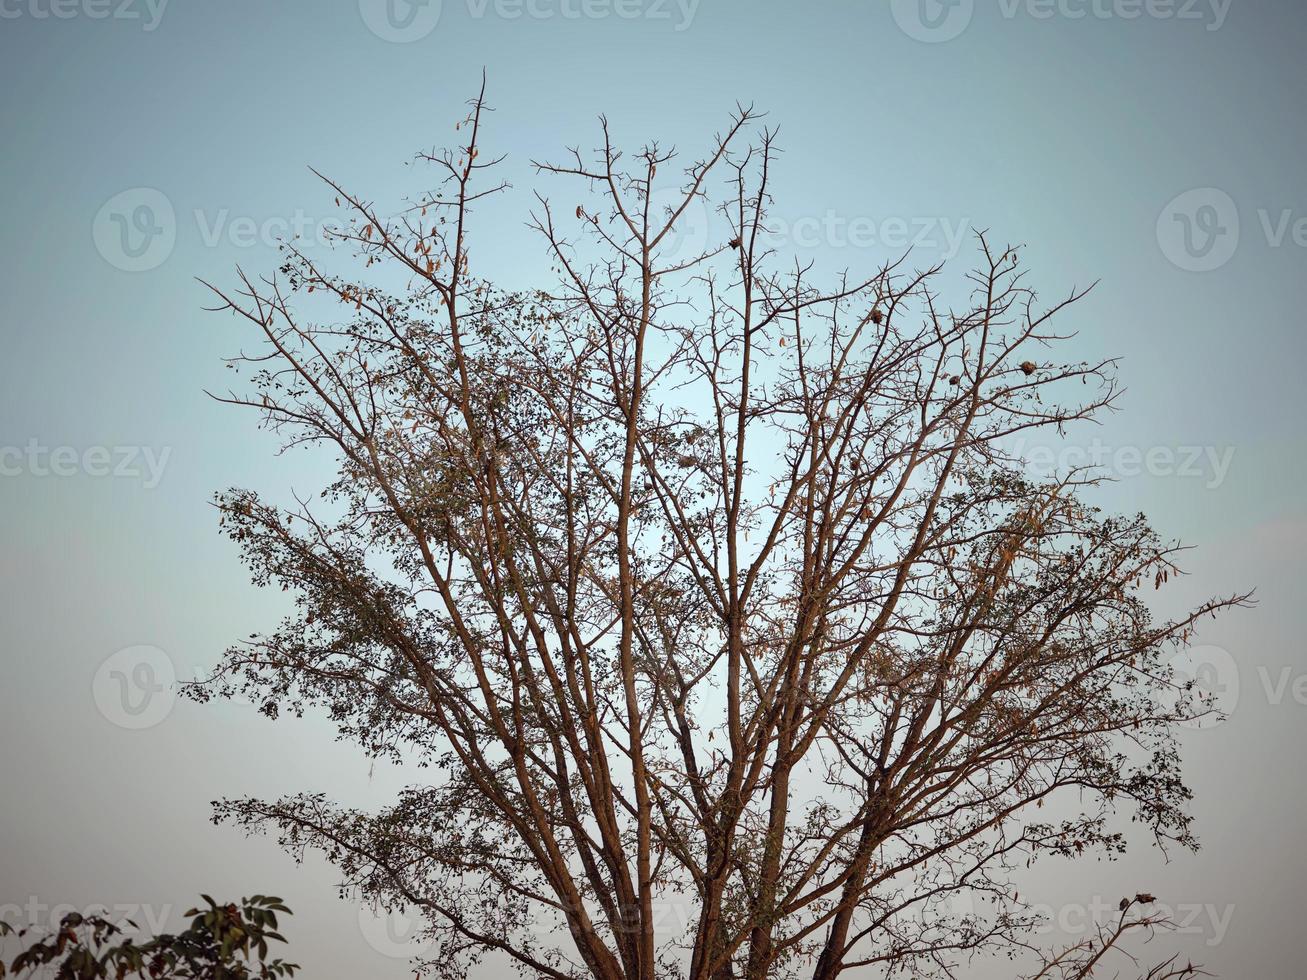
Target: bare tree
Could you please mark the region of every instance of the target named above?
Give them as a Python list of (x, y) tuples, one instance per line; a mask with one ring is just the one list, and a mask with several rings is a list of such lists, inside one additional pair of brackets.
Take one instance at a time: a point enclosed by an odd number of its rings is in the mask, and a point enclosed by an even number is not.
[[(339, 242), (368, 272), (344, 276), (290, 242), (281, 272), (214, 292), (257, 331), (262, 348), (234, 360), (249, 382), (223, 399), (253, 408), (291, 444), (326, 444), (339, 459), (339, 475), (314, 506), (273, 507), (245, 489), (219, 495), (222, 521), (261, 584), (281, 584), (298, 608), (277, 630), (234, 647), (199, 695), (251, 693), (269, 715), (317, 706), (365, 749), (432, 773), (380, 814), (343, 809), (317, 794), (220, 802), (218, 817), (277, 830), (287, 848), (324, 850), (356, 895), (421, 911), (437, 950), (424, 969), (457, 978), (488, 952), (507, 956), (530, 977), (833, 978), (849, 969), (951, 976), (977, 951), (1027, 949), (1031, 917), (1009, 883), (1013, 867), (1037, 855), (1121, 850), (1116, 812), (1141, 820), (1159, 844), (1194, 845), (1172, 727), (1206, 710), (1166, 667), (1201, 617), (1244, 599), (1213, 600), (1177, 621), (1153, 622), (1143, 596), (1176, 573), (1176, 550), (1138, 518), (1106, 517), (1082, 501), (1094, 473), (1030, 480), (1006, 446), (1016, 437), (1091, 419), (1114, 401), (1113, 363), (1059, 362), (1065, 339), (1052, 322), (1085, 291), (1041, 306), (1010, 249), (981, 238), (962, 304), (943, 305), (938, 266), (911, 272), (907, 260), (822, 288), (807, 265), (784, 263), (766, 233), (776, 135), (742, 106), (705, 157), (685, 168), (657, 144), (626, 157), (611, 142), (536, 168), (570, 187), (565, 208), (540, 195), (532, 218), (558, 274), (551, 289), (504, 288), (475, 275), (469, 228), (476, 202), (499, 189), (479, 148), (488, 108), (479, 96), (461, 125), (462, 147), (420, 155), (442, 175), (437, 187), (392, 215), (328, 180), (354, 220)], [(1041, 977), (1088, 977), (1125, 932), (1160, 925), (1146, 915), (1130, 928), (1049, 957)], [(680, 223), (710, 205), (730, 229), (699, 254), (685, 255)], [(674, 174), (675, 204), (660, 208), (658, 174)]]

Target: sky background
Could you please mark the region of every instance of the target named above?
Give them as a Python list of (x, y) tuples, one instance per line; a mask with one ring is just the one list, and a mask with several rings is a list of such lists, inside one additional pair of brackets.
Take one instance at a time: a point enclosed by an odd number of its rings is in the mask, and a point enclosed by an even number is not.
[(1188, 578), (1162, 598), (1163, 610), (1254, 587), (1260, 605), (1204, 627), (1191, 665), (1231, 713), (1224, 725), (1183, 735), (1202, 851), (1077, 865), (1047, 863), (1024, 886), (1072, 939), (1120, 895), (1149, 889), (1178, 914), (1183, 934), (1161, 942), (1229, 977), (1299, 977), (1307, 858), (1302, 842), (1307, 714), (1302, 412), (1307, 284), (1307, 187), (1304, 183), (1307, 8), (1298, 0), (988, 0), (782, 3), (769, 0), (433, 0), (419, 8), (400, 0), (153, 0), (0, 0), (0, 331), (0, 585), (3, 589), (0, 785), (0, 914), (13, 923), (99, 903), (175, 927), (193, 895), (281, 894), (293, 908), (291, 953), (311, 977), (409, 977), (403, 922), (379, 923), (335, 895), (333, 870), (313, 857), (301, 868), (271, 842), (209, 823), (212, 798), (316, 790), (360, 806), (388, 798), (405, 774), (365, 762), (320, 719), (271, 724), (245, 704), (198, 705), (140, 692), (203, 672), (230, 641), (276, 622), (284, 597), (255, 590), (207, 502), (213, 490), (241, 484), (277, 495), (317, 486), (324, 472), (304, 457), (280, 458), (249, 416), (206, 399), (243, 338), (234, 320), (209, 314), (199, 277), (230, 284), (236, 267), (271, 270), (277, 236), (337, 214), (310, 165), (391, 208), (426, 182), (406, 164), (417, 150), (454, 143), (453, 125), (486, 69), (492, 114), (484, 152), (505, 152), (512, 189), (480, 212), (479, 272), (518, 286), (546, 281), (544, 246), (523, 226), (536, 188), (571, 204), (576, 189), (536, 178), (528, 162), (594, 144), (601, 111), (624, 146), (655, 139), (697, 156), (740, 100), (767, 112), (784, 150), (774, 185), (784, 245), (830, 269), (869, 270), (897, 254), (904, 231), (921, 241), (920, 262), (948, 259), (957, 274), (972, 260), (970, 229), (1025, 245), (1024, 265), (1047, 299), (1097, 279), (1102, 283), (1071, 316), (1084, 356), (1119, 356), (1126, 395), (1100, 428), (1070, 433), (1054, 463), (1091, 448), (1116, 481), (1095, 502), (1149, 515), (1160, 530), (1192, 544)]

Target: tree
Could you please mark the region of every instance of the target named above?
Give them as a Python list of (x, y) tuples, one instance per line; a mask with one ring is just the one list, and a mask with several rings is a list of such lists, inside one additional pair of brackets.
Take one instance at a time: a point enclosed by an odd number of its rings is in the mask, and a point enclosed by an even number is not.
[[(294, 975), (299, 966), (277, 959), (268, 960), (268, 943), (286, 941), (278, 932), (277, 913), (291, 913), (278, 897), (256, 896), (221, 905), (205, 894), (203, 907), (190, 909), (185, 913), (193, 919), (185, 931), (178, 934), (164, 934), (140, 943), (126, 937), (122, 926), (102, 916), (71, 913), (63, 918), (54, 934), (45, 938), (32, 938), (25, 929), (16, 933), (30, 945), (12, 960), (10, 971), (13, 975), (31, 975), (53, 966), (55, 980), (123, 980), (130, 977), (145, 980), (273, 980)], [(0, 923), (0, 938), (15, 932), (8, 924)], [(0, 977), (7, 975), (4, 963), (0, 962)]]
[[(677, 155), (651, 144), (625, 160), (603, 120), (601, 148), (535, 167), (591, 195), (560, 210), (539, 194), (531, 225), (547, 247), (559, 281), (549, 288), (506, 288), (474, 273), (470, 225), (477, 202), (499, 189), (479, 148), (487, 106), (479, 96), (462, 122), (463, 146), (419, 155), (442, 180), (393, 216), (327, 179), (352, 221), (337, 242), (363, 269), (344, 275), (291, 242), (279, 273), (215, 290), (220, 308), (252, 323), (263, 347), (231, 362), (249, 381), (221, 399), (252, 408), (291, 445), (327, 445), (340, 472), (315, 505), (274, 506), (247, 489), (220, 493), (216, 506), (258, 582), (292, 591), (297, 609), (279, 628), (234, 647), (197, 696), (248, 694), (270, 715), (319, 707), (369, 753), (434, 771), (379, 814), (342, 809), (318, 794), (219, 802), (216, 818), (278, 831), (289, 849), (321, 848), (366, 900), (420, 910), (437, 951), (425, 965), (433, 976), (457, 977), (488, 952), (508, 957), (528, 976), (618, 978), (834, 977), (854, 967), (949, 975), (972, 952), (1022, 948), (1032, 920), (1009, 883), (1012, 866), (1037, 855), (1121, 851), (1117, 811), (1143, 823), (1158, 844), (1194, 847), (1173, 726), (1208, 709), (1166, 666), (1201, 618), (1244, 599), (1213, 600), (1176, 621), (1153, 622), (1144, 595), (1176, 574), (1177, 551), (1139, 518), (1106, 517), (1083, 500), (1098, 478), (1088, 471), (1030, 480), (1007, 447), (1012, 438), (1091, 419), (1114, 401), (1113, 362), (1059, 362), (1067, 338), (1052, 322), (1087, 291), (1041, 307), (1012, 249), (978, 238), (979, 263), (962, 306), (943, 305), (939, 266), (911, 272), (907, 259), (822, 289), (806, 264), (783, 265), (766, 234), (776, 134), (740, 107), (707, 156), (676, 173), (673, 205), (656, 204)], [(684, 256), (678, 227), (710, 201), (730, 229), (701, 253)], [(984, 901), (959, 917), (947, 898)]]

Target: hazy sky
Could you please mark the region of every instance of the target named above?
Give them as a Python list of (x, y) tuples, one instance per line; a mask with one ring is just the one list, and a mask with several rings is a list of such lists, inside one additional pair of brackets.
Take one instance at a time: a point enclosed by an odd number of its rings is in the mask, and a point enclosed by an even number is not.
[(201, 390), (225, 383), (220, 357), (244, 340), (232, 320), (200, 312), (206, 296), (194, 276), (230, 283), (235, 268), (270, 269), (277, 235), (332, 219), (336, 211), (309, 164), (390, 206), (423, 183), (405, 163), (417, 150), (447, 143), (484, 66), (494, 112), (484, 145), (507, 155), (513, 190), (481, 213), (483, 273), (530, 285), (545, 269), (542, 245), (523, 228), (533, 189), (573, 193), (535, 180), (528, 161), (593, 144), (600, 111), (628, 146), (656, 138), (692, 154), (704, 148), (739, 100), (767, 111), (785, 149), (775, 187), (787, 245), (831, 268), (870, 269), (915, 237), (925, 260), (969, 261), (972, 228), (1027, 245), (1026, 266), (1047, 297), (1102, 279), (1073, 317), (1085, 352), (1122, 358), (1123, 411), (1068, 440), (1120, 478), (1098, 502), (1150, 514), (1158, 528), (1196, 546), (1170, 605), (1256, 586), (1260, 605), (1204, 628), (1196, 660), (1233, 714), (1224, 725), (1184, 736), (1203, 851), (1090, 865), (1047, 864), (1028, 886), (1072, 937), (1096, 907), (1146, 888), (1178, 912), (1183, 951), (1227, 977), (1299, 977), (1307, 856), (1302, 844), (1307, 716), (1302, 410), (1307, 286), (1307, 186), (1304, 182), (1307, 10), (1300, 0), (827, 0), (811, 3), (727, 0), (358, 0), (0, 0), (1, 197), (0, 555), (3, 562), (3, 680), (0, 684), (0, 905), (10, 922), (63, 905), (145, 906), (138, 918), (178, 917), (193, 894), (279, 893), (294, 907), (293, 954), (311, 977), (409, 977), (401, 942), (335, 895), (333, 870), (313, 858), (301, 869), (271, 842), (208, 823), (211, 798), (316, 789), (365, 805), (404, 785), (404, 774), (368, 766), (319, 720), (271, 724), (242, 704), (196, 705), (146, 691), (204, 669), (231, 640), (274, 623), (283, 597), (254, 590), (206, 502), (215, 488), (311, 489), (319, 475), (252, 429), (253, 418), (208, 402)]

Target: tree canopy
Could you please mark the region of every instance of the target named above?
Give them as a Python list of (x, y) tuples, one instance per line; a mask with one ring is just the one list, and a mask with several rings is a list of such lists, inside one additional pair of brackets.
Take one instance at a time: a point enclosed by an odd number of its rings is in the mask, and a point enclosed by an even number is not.
[[(237, 487), (217, 496), (221, 519), (259, 583), (289, 590), (296, 609), (279, 627), (234, 646), (197, 697), (246, 693), (270, 715), (321, 709), (366, 752), (414, 766), (414, 784), (380, 813), (347, 809), (316, 793), (220, 802), (218, 818), (276, 831), (290, 850), (322, 850), (366, 901), (418, 911), (435, 949), (421, 967), (431, 977), (459, 977), (489, 953), (510, 960), (528, 977), (619, 979), (834, 978), (848, 969), (953, 976), (975, 952), (1029, 950), (1032, 917), (1011, 886), (1012, 869), (1041, 854), (1118, 853), (1127, 843), (1115, 815), (1140, 822), (1160, 845), (1194, 846), (1173, 727), (1209, 709), (1167, 666), (1201, 619), (1243, 599), (1215, 599), (1174, 620), (1155, 620), (1147, 596), (1177, 573), (1177, 549), (1140, 516), (1106, 516), (1089, 499), (1099, 475), (1081, 470), (1033, 480), (1009, 448), (1015, 436), (1060, 431), (1107, 410), (1117, 394), (1112, 361), (1067, 360), (1062, 318), (1085, 289), (1044, 304), (1027, 281), (1018, 251), (979, 235), (968, 294), (945, 304), (940, 265), (917, 270), (909, 257), (825, 284), (767, 238), (776, 135), (742, 106), (703, 157), (686, 165), (656, 143), (624, 155), (602, 122), (600, 147), (536, 166), (550, 186), (539, 194), (530, 225), (549, 252), (557, 281), (533, 288), (489, 281), (472, 255), (494, 252), (496, 230), (472, 234), (476, 204), (502, 187), (480, 149), (487, 106), (479, 96), (460, 125), (462, 146), (419, 156), (441, 179), (393, 215), (328, 180), (352, 220), (329, 261), (288, 242), (279, 272), (214, 289), (220, 306), (249, 323), (261, 345), (233, 360), (244, 382), (221, 398), (251, 408), (290, 445), (325, 445), (340, 463), (337, 480), (289, 508)], [(1041, 957), (1042, 976), (1090, 977), (1124, 933), (1164, 925), (1129, 899), (1117, 933)], [(687, 256), (679, 223), (707, 206), (729, 231)], [(1152, 976), (1192, 976), (1172, 960)]]

